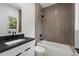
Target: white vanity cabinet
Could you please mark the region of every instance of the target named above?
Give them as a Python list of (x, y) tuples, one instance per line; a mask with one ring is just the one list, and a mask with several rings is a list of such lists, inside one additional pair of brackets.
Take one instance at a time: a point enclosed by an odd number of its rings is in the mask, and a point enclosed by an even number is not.
[(34, 52), (33, 48), (34, 50), (35, 40), (33, 40), (31, 41), (26, 43), (13, 48), (1, 53), (0, 52), (0, 56), (27, 56), (32, 55), (33, 57), (34, 53)]

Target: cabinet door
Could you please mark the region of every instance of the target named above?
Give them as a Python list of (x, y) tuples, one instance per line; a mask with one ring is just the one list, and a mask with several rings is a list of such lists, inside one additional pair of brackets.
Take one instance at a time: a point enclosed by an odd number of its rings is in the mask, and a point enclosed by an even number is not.
[(32, 47), (26, 51), (25, 51), (19, 56), (34, 56), (34, 46)]

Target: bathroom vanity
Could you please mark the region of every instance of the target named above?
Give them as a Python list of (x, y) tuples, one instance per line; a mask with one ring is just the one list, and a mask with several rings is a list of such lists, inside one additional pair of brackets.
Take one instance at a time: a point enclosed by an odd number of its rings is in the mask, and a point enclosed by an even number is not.
[(33, 56), (34, 54), (34, 49), (33, 51), (35, 43), (35, 42), (34, 38), (24, 37), (24, 34), (17, 34), (15, 35), (2, 36), (4, 37), (1, 36), (0, 39), (0, 56)]
[[(27, 19), (28, 15), (27, 18), (25, 15), (25, 17), (27, 20), (24, 21), (22, 16), (23, 15), (21, 14), (26, 15), (25, 11), (26, 12), (28, 13), (26, 9), (28, 9), (23, 7), (21, 9), (20, 6), (15, 5), (17, 6), (14, 5), (16, 4), (8, 4), (2, 3), (4, 4), (0, 4), (1, 9), (0, 10), (0, 56), (23, 56), (32, 55), (33, 56), (34, 55), (34, 51), (32, 50), (35, 48), (33, 48), (35, 44), (35, 42), (34, 38), (29, 38), (32, 37), (35, 37), (35, 33), (34, 35), (35, 29), (34, 31), (35, 26), (34, 28), (35, 24), (32, 22), (32, 18), (29, 22), (28, 24), (28, 19)], [(24, 32), (25, 34), (26, 35), (27, 34), (29, 36), (31, 37), (27, 37), (27, 35), (25, 38), (24, 34), (23, 34)], [(27, 26), (31, 24), (30, 28)], [(30, 13), (30, 11), (28, 8), (29, 11)], [(34, 17), (33, 15), (32, 17)], [(20, 33), (22, 32), (23, 32), (23, 33)], [(30, 30), (31, 29), (33, 30)]]

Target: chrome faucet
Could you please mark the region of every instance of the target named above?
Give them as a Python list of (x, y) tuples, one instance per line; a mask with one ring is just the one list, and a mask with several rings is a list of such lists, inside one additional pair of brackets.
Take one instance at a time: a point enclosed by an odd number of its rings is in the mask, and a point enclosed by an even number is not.
[(17, 32), (12, 32), (12, 35), (15, 35), (16, 33)]

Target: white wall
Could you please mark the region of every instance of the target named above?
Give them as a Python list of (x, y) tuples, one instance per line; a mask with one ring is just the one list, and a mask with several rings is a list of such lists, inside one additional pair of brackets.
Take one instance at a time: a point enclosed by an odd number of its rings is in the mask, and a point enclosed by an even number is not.
[(8, 27), (9, 23), (8, 24), (9, 21), (9, 16), (16, 17), (18, 20), (18, 10), (12, 7), (7, 4), (0, 4), (0, 34), (3, 33), (7, 33), (9, 29), (9, 25)]
[(79, 4), (77, 2), (75, 5), (75, 48), (79, 48)]
[(22, 32), (25, 33), (26, 38), (27, 37), (30, 37), (35, 38), (35, 4), (33, 3), (24, 3), (20, 4), (17, 5), (20, 5), (22, 8)]
[(40, 34), (42, 34), (42, 21), (43, 19), (41, 17), (42, 12), (42, 8), (40, 4), (35, 4), (35, 35), (36, 43), (40, 42)]
[(75, 5), (75, 30), (79, 30), (79, 4), (77, 2)]

